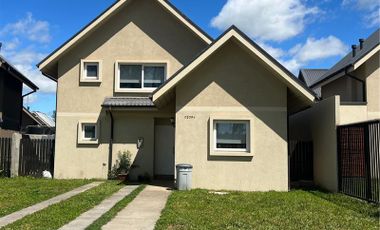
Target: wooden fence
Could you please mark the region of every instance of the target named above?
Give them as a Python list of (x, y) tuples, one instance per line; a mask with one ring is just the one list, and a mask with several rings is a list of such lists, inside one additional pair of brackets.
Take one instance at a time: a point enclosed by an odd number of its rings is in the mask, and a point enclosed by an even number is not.
[(25, 137), (21, 139), (20, 144), (19, 167), (19, 176), (28, 176), (41, 177), (44, 170), (46, 170), (52, 173), (54, 172), (54, 139), (30, 139)]
[(337, 130), (338, 148), (339, 191), (348, 195), (374, 202), (380, 203), (380, 156), (379, 149), (380, 127), (380, 122), (378, 121), (374, 121), (343, 126), (339, 126)]
[(0, 176), (10, 177), (11, 156), (11, 145), (12, 139), (10, 138), (0, 138)]

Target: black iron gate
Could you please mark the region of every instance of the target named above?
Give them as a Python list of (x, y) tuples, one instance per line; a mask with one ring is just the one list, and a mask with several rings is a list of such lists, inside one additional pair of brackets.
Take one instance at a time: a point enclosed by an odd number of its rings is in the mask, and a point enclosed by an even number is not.
[(380, 124), (379, 120), (367, 122), (341, 126), (337, 127), (338, 155), (339, 191), (345, 194), (370, 201), (380, 203), (380, 159), (379, 146)]

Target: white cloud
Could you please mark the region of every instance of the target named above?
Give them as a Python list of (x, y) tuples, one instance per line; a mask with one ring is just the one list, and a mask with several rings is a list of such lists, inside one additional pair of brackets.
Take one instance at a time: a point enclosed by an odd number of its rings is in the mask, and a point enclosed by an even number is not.
[(299, 0), (228, 0), (227, 2), (217, 16), (212, 19), (211, 24), (214, 27), (223, 30), (234, 24), (241, 29), (251, 37), (259, 39), (264, 41), (268, 40), (281, 41), (288, 39), (297, 35), (303, 31), (306, 21), (307, 16), (314, 15), (321, 11), (316, 7), (308, 7)]
[(24, 105), (27, 106), (31, 104), (36, 102), (38, 98), (37, 94), (31, 94), (27, 96), (24, 98)]
[(290, 50), (290, 54), (294, 55), (295, 58), (301, 62), (306, 62), (336, 56), (342, 56), (346, 54), (348, 50), (348, 48), (342, 41), (335, 37), (330, 35), (330, 36), (318, 39), (312, 38), (308, 38), (305, 44), (299, 44), (294, 47)]
[(4, 44), (3, 43), (4, 49), (5, 50), (6, 50), (10, 51), (16, 49), (20, 44), (20, 40), (17, 38), (13, 38), (13, 39), (9, 41)]
[[(334, 57), (339, 57), (343, 56), (347, 53), (349, 48), (339, 39), (334, 36), (330, 36), (317, 39), (312, 37), (308, 38), (305, 43), (300, 43), (294, 46), (290, 50), (286, 51), (264, 44), (259, 45), (266, 50), (270, 54), (278, 60), (288, 69), (292, 72), (296, 74), (299, 69), (313, 61), (323, 60), (324, 59)], [(271, 50), (276, 50), (275, 55), (271, 54)]]
[(267, 44), (263, 42), (257, 42), (258, 45), (262, 48), (274, 58), (277, 59), (285, 55), (286, 53), (285, 51), (280, 48), (277, 48)]
[(51, 38), (49, 26), (49, 24), (47, 21), (43, 21), (34, 19), (32, 13), (27, 13), (26, 17), (14, 23), (10, 23), (0, 30), (0, 35), (8, 35), (10, 34), (16, 36), (23, 36), (30, 40), (31, 41), (33, 41), (41, 43), (46, 43), (50, 42)]
[(17, 51), (3, 52), (2, 55), (9, 60), (9, 62), (13, 65), (24, 75), (35, 84), (39, 87), (39, 92), (52, 93), (56, 92), (56, 83), (53, 81), (42, 75), (40, 71), (35, 67), (35, 63), (37, 63), (45, 57), (46, 55), (42, 53), (39, 53), (29, 49), (24, 49), (26, 50)]
[(342, 3), (343, 6), (350, 7), (362, 11), (364, 15), (363, 19), (367, 27), (379, 27), (380, 25), (380, 1), (378, 0), (343, 0)]

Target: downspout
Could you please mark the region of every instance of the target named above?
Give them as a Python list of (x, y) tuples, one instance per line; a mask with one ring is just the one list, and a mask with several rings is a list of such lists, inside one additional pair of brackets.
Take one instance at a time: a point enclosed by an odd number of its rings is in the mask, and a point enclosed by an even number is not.
[(110, 134), (109, 147), (108, 165), (108, 172), (110, 172), (112, 168), (112, 157), (113, 147), (114, 131), (114, 118), (111, 109), (111, 107), (109, 107), (107, 112), (110, 114), (111, 122), (110, 126), (111, 126)]
[(349, 77), (362, 83), (363, 99), (364, 103), (365, 102), (367, 101), (366, 94), (366, 85), (365, 81), (360, 79), (355, 76), (351, 75), (353, 74), (348, 73), (347, 68), (345, 70), (345, 75)]

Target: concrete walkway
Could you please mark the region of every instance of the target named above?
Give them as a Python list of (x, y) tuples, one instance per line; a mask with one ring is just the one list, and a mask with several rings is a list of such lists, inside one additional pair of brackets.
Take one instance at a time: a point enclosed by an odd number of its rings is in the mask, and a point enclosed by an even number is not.
[(6, 216), (0, 218), (0, 228), (12, 223), (28, 215), (32, 214), (41, 210), (44, 209), (49, 206), (60, 202), (68, 199), (78, 194), (95, 187), (99, 185), (104, 182), (92, 182), (94, 183), (87, 184), (78, 188), (52, 198), (48, 200), (44, 201), (23, 209), (10, 214)]
[(125, 208), (117, 214), (117, 216), (108, 223), (101, 228), (105, 230), (113, 230), (124, 229), (133, 230), (153, 230), (157, 221), (161, 214), (162, 209), (165, 207), (167, 199), (171, 191), (166, 187), (164, 187), (149, 185)]
[(104, 214), (105, 213), (111, 209), (114, 205), (128, 195), (139, 186), (136, 185), (130, 186), (126, 186), (121, 189), (110, 197), (101, 202), (101, 203), (93, 208), (82, 214), (74, 220), (60, 228), (60, 230), (80, 230), (85, 229)]

